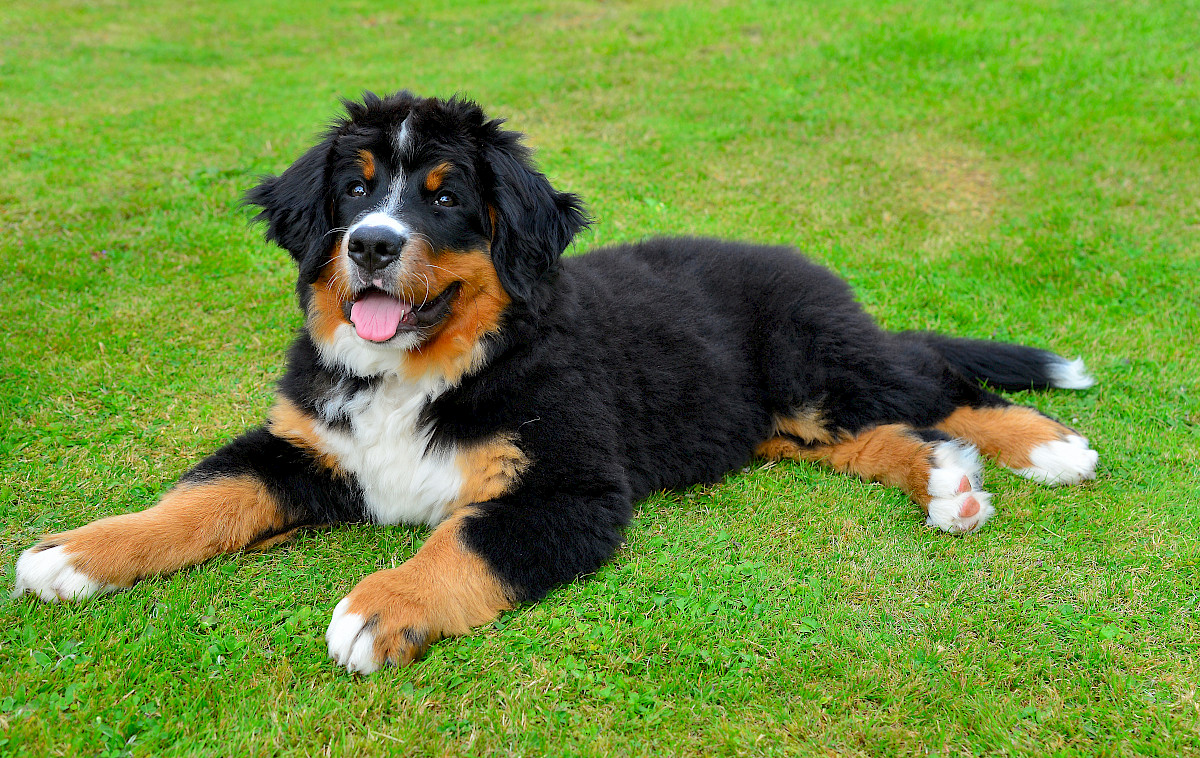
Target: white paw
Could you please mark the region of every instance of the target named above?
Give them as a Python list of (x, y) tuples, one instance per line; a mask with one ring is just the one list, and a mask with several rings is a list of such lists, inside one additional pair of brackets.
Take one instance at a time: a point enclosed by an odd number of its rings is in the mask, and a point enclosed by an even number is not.
[(995, 513), (990, 503), (991, 495), (981, 490), (983, 468), (977, 449), (970, 444), (957, 439), (936, 444), (933, 453), (933, 463), (927, 488), (932, 499), (927, 508), (926, 524), (954, 534), (964, 534), (978, 529)]
[(115, 591), (120, 587), (96, 580), (76, 569), (63, 546), (55, 546), (45, 549), (31, 548), (23, 552), (17, 561), (14, 598), (28, 592), (47, 602), (68, 601), (79, 601), (95, 595)]
[[(965, 491), (980, 490), (982, 486), (982, 463), (977, 449), (969, 443), (959, 440), (953, 440), (937, 443), (933, 452), (933, 466), (927, 488), (929, 495), (934, 498), (951, 498)], [(963, 486), (964, 476), (968, 486)]]
[(950, 498), (935, 498), (928, 505), (926, 525), (933, 526), (951, 534), (964, 534), (974, 531), (983, 525), (994, 513), (994, 508), (990, 505), (991, 494), (983, 491), (967, 491)]
[(335, 608), (326, 635), (329, 654), (334, 662), (345, 667), (348, 671), (365, 675), (373, 673), (381, 667), (381, 663), (375, 659), (375, 635), (364, 617), (355, 613), (348, 613), (349, 597), (342, 599)]
[(1012, 469), (1016, 474), (1050, 486), (1073, 484), (1095, 478), (1095, 472), (1099, 454), (1090, 448), (1086, 439), (1077, 435), (1070, 435), (1063, 439), (1044, 443), (1034, 448), (1029, 455), (1032, 466)]

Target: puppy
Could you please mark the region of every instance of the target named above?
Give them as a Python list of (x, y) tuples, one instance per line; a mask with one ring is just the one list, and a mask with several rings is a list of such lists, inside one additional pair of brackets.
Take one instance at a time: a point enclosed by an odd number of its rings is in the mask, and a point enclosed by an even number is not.
[(383, 99), (368, 93), (290, 168), (247, 192), (270, 239), (292, 254), (298, 269), (297, 293), (304, 320), (266, 423), (233, 440), (187, 472), (156, 506), (48, 537), (19, 556), (15, 588), (48, 601), (79, 600), (233, 551), (279, 543), (301, 527), (349, 522), (424, 523), (434, 528), (422, 547), (402, 566), (366, 576), (334, 608), (326, 639), (333, 661), (358, 674), (414, 661), (438, 638), (461, 634), (602, 565), (618, 547), (636, 501), (654, 491), (714, 481), (756, 456), (811, 461), (902, 489), (924, 510), (926, 524), (954, 535), (975, 531), (994, 513), (983, 489), (980, 452), (1023, 476), (1054, 486), (1093, 478), (1098, 456), (1077, 432), (1029, 407), (1013, 405), (990, 389), (1084, 388), (1093, 383), (1081, 363), (1033, 348), (920, 333), (883, 332), (856, 304), (846, 283), (791, 250), (703, 239), (655, 239), (559, 260), (566, 246), (588, 223), (578, 197), (557, 190), (536, 170), (520, 137), (466, 99), (423, 99), (402, 91)]

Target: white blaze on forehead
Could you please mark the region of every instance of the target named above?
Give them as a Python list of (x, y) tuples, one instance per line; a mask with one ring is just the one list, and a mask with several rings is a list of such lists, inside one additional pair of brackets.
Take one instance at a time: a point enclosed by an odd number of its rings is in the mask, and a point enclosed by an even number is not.
[[(402, 167), (405, 158), (409, 156), (413, 148), (411, 127), (412, 115), (410, 114), (392, 136), (393, 147), (395, 152), (395, 172), (389, 184), (386, 196), (376, 211), (397, 216), (403, 191), (405, 187), (407, 178)], [(375, 211), (368, 217), (377, 215)], [(399, 232), (407, 236), (407, 231)]]
[(393, 135), (393, 144), (398, 160), (405, 157), (410, 157), (409, 154), (413, 147), (412, 140), (412, 130), (411, 125), (413, 118), (411, 112), (402, 123), (400, 127)]
[(406, 177), (401, 169), (397, 169), (396, 173), (389, 185), (387, 194), (383, 202), (379, 208), (386, 213), (396, 213), (399, 209), (401, 198), (406, 182)]

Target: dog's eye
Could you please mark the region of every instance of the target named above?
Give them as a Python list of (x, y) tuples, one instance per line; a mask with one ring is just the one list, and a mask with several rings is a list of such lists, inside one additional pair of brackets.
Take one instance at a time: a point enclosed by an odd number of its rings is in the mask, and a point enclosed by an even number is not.
[(434, 202), (435, 205), (446, 207), (452, 207), (457, 205), (457, 199), (453, 194), (446, 192), (442, 192), (437, 197)]
[(350, 184), (346, 191), (346, 194), (352, 197), (361, 197), (367, 195), (367, 190), (365, 184), (359, 181), (357, 181)]

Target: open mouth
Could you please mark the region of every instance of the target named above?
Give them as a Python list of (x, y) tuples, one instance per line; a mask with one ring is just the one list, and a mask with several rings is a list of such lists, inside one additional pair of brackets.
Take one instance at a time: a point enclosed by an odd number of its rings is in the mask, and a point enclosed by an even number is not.
[(386, 342), (402, 332), (411, 332), (436, 325), (449, 313), (451, 302), (461, 283), (454, 282), (435, 297), (419, 305), (412, 304), (376, 288), (369, 288), (359, 293), (354, 301), (345, 303), (343, 307), (347, 318), (354, 326), (359, 337), (374, 342)]

